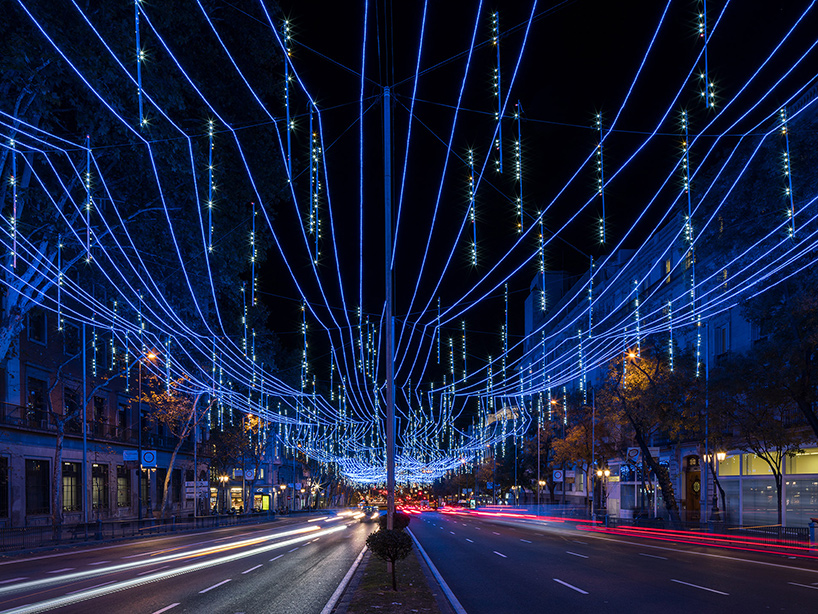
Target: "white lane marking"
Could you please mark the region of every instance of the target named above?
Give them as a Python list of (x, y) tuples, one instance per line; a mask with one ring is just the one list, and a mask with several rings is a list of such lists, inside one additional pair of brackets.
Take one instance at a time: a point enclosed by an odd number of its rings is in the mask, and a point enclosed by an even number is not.
[(281, 554), (271, 559), (270, 558), (270, 562), (275, 561), (285, 555)]
[(499, 556), (504, 557), (502, 558), (507, 558), (507, 556), (497, 551), (492, 551)]
[(588, 592), (581, 589), (568, 583), (556, 578), (553, 578), (554, 581), (585, 595), (589, 594)]
[(818, 590), (818, 586), (816, 586), (801, 584), (793, 582), (788, 582), (788, 584), (812, 589)]
[(576, 540), (571, 540), (574, 541), (576, 543), (584, 545), (587, 545), (587, 542)]
[(181, 604), (179, 603), (174, 603), (164, 608), (152, 613), (153, 614), (161, 614)]
[(110, 581), (91, 586), (82, 588), (77, 590), (66, 593), (68, 595), (70, 595), (88, 590), (99, 587), (107, 585), (112, 583), (116, 581), (114, 580)]
[(121, 557), (124, 559), (128, 559), (140, 557), (145, 556), (150, 556), (155, 554), (167, 552), (172, 549), (165, 548), (163, 549), (131, 555)]
[(71, 567), (69, 568), (64, 568), (47, 572), (47, 573), (52, 574), (54, 574), (72, 570), (75, 568)]
[(586, 559), (589, 558), (588, 556), (577, 553), (570, 551), (566, 551), (567, 554), (572, 555), (577, 557), (586, 558)]
[(500, 535), (500, 533), (492, 531), (494, 532), (491, 532), (495, 535)]
[(466, 541), (472, 543), (474, 543), (473, 540), (466, 538)]
[(527, 543), (531, 544), (532, 542), (528, 540), (524, 539), (520, 539), (521, 542)]
[(450, 532), (450, 534), (454, 535), (456, 534), (452, 531), (448, 531)]
[(645, 553), (639, 553), (640, 556), (664, 560), (668, 560), (667, 557), (658, 556)]
[(289, 553), (293, 552), (299, 549), (299, 547), (296, 547), (291, 549), (287, 552)]
[(464, 526), (467, 526), (467, 524), (465, 523), (460, 523)]
[(253, 567), (242, 572), (241, 571), (242, 575), (249, 573), (257, 569), (263, 565), (261, 564), (260, 564)]
[(148, 570), (138, 573), (137, 576), (145, 575), (147, 574), (156, 572), (165, 569), (169, 567), (169, 565), (165, 565), (157, 568), (152, 568)]
[(475, 527), (475, 530), (482, 530), (478, 527)]
[(227, 578), (229, 579), (224, 580), (221, 582), (207, 588), (201, 591), (199, 591), (199, 594), (203, 594), (212, 590), (231, 581), (231, 579)]
[(6, 584), (19, 581), (29, 579), (26, 577), (16, 577), (18, 578), (13, 578), (5, 580), (0, 581), (0, 584)]
[(355, 573), (368, 547), (364, 546), (351, 566), (328, 601), (325, 605), (320, 614), (329, 614), (334, 610), (336, 605), (347, 587), (351, 579)]
[(677, 583), (704, 590), (722, 595), (729, 596), (729, 593), (724, 592), (720, 591), (710, 588), (685, 582), (680, 580), (672, 579), (670, 581)]
[(102, 560), (104, 561), (97, 561), (89, 563), (89, 565), (94, 566), (111, 562), (107, 560)]

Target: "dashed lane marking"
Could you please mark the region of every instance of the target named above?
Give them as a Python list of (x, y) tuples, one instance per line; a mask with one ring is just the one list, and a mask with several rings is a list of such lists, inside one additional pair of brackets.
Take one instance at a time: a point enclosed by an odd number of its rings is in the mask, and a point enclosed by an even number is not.
[(580, 593), (585, 595), (589, 594), (588, 592), (581, 589), (568, 583), (556, 578), (553, 578), (554, 581), (574, 590)]
[(520, 539), (521, 542), (527, 543), (531, 544), (532, 542), (528, 540), (524, 539)]
[(692, 587), (711, 592), (727, 596), (729, 596), (729, 593), (724, 592), (714, 589), (681, 581), (682, 580), (671, 579), (672, 582)]
[(162, 614), (175, 607), (181, 604), (179, 603), (174, 603), (153, 613), (154, 614)]
[(75, 569), (72, 567), (70, 568), (63, 568), (46, 572), (50, 574), (55, 574), (64, 572), (69, 571)]
[(169, 567), (169, 565), (165, 565), (157, 568), (152, 568), (148, 570), (138, 573), (137, 576), (145, 575), (148, 574), (152, 573), (165, 569)]
[(470, 543), (474, 543), (473, 540), (466, 538), (466, 541)]
[(577, 553), (570, 551), (566, 551), (567, 554), (578, 557), (583, 558), (589, 558), (588, 556)]
[(818, 590), (818, 586), (811, 585), (807, 585), (793, 582), (788, 582), (788, 584), (812, 589)]
[(496, 554), (504, 558), (508, 558), (507, 556), (497, 551), (493, 551), (495, 555)]
[(224, 580), (201, 591), (199, 591), (199, 594), (203, 594), (208, 592), (231, 581), (230, 577), (229, 579)]
[(668, 560), (667, 557), (658, 556), (645, 553), (639, 553), (640, 556), (648, 557), (651, 558), (664, 560)]
[(284, 556), (285, 555), (281, 554), (271, 559), (270, 558), (270, 562), (274, 561)]
[(242, 572), (241, 571), (242, 575), (249, 573), (263, 566), (260, 564), (253, 567)]
[(116, 581), (112, 580), (110, 581), (91, 586), (79, 589), (66, 593), (66, 595), (70, 595), (82, 592), (110, 584)]

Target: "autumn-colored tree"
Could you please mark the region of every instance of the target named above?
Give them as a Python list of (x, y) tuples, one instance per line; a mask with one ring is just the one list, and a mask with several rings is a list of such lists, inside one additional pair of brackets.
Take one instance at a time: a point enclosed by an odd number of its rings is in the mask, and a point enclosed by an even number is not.
[(209, 408), (207, 404), (199, 404), (204, 392), (193, 393), (185, 390), (187, 381), (183, 379), (174, 381), (167, 385), (154, 376), (150, 376), (148, 384), (142, 398), (143, 402), (147, 404), (150, 409), (150, 419), (157, 424), (162, 424), (172, 436), (177, 440), (170, 459), (163, 486), (163, 492), (160, 513), (164, 519), (167, 511), (168, 495), (170, 482), (177, 455), (184, 442), (192, 433), (195, 425), (206, 413)]

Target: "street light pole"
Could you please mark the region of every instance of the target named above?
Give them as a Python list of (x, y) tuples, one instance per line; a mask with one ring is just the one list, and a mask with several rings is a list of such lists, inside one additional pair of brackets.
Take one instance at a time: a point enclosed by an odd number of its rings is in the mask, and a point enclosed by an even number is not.
[(140, 356), (138, 366), (138, 413), (137, 420), (138, 442), (138, 482), (137, 487), (138, 509), (138, 520), (142, 520), (143, 516), (142, 505), (142, 475), (143, 471), (142, 466), (142, 350), (140, 350)]
[(391, 156), (392, 152), (391, 135), (391, 95), (389, 87), (385, 87), (383, 102), (384, 173), (385, 248), (385, 265), (386, 307), (385, 321), (386, 327), (386, 352), (387, 432), (386, 452), (387, 488), (387, 529), (393, 529), (395, 508), (395, 422), (394, 377), (394, 328), (393, 295), (392, 242), (392, 179)]

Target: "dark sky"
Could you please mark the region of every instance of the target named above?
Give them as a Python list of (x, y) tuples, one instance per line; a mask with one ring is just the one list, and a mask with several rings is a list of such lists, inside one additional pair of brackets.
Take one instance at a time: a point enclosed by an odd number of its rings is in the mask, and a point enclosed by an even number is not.
[[(786, 61), (774, 62), (740, 98), (734, 97), (809, 3), (803, 1), (772, 4), (758, 0), (708, 1), (708, 22), (710, 29), (725, 11), (708, 48), (708, 68), (718, 96), (716, 112), (703, 108), (697, 80), (685, 80), (703, 48), (697, 32), (697, 2), (576, 0), (538, 3), (503, 124), (504, 173), (496, 173), (490, 145), (495, 123), (491, 80), (497, 53), (491, 42), (490, 12), (500, 8), (502, 92), (506, 96), (524, 36), (532, 3), (483, 4), (461, 107), (444, 176), (448, 141), (478, 7), (478, 2), (429, 3), (408, 161), (395, 271), (398, 321), (414, 320), (427, 301), (440, 297), (445, 308), (481, 280), (475, 296), (492, 295), (466, 314), (472, 366), (499, 352), (504, 307), (501, 290), (490, 289), (522, 265), (509, 282), (511, 344), (523, 333), (523, 303), (537, 263), (521, 264), (536, 248), (536, 235), (530, 235), (488, 279), (483, 278), (517, 240), (513, 148), (518, 126), (511, 117), (518, 99), (522, 106), (523, 197), (528, 227), (534, 215), (560, 195), (545, 217), (547, 237), (554, 233), (595, 193), (595, 162), (579, 168), (598, 142), (593, 116), (600, 111), (606, 129), (623, 108), (605, 148), (605, 172), (610, 177), (657, 127), (658, 134), (606, 188), (607, 246), (597, 241), (598, 198), (563, 230), (547, 249), (548, 267), (580, 274), (591, 256), (601, 257), (624, 236), (680, 156), (679, 113), (687, 108), (696, 135), (723, 109), (702, 143), (726, 131), (813, 41), (816, 17), (802, 24), (781, 52)], [(324, 142), (338, 253), (347, 309), (354, 310), (358, 304), (359, 142), (358, 110), (364, 14), (363, 3), (281, 2), (283, 15), (290, 19), (294, 40), (293, 63), (323, 112)], [(387, 37), (382, 3), (369, 3), (366, 57), (365, 108), (375, 103), (385, 78), (395, 83), (394, 142), (395, 195), (400, 195), (408, 121), (423, 7), (423, 2), (395, 3)], [(381, 110), (377, 104), (366, 113), (364, 124), (364, 311), (376, 319), (381, 312), (383, 292), (383, 202)], [(479, 264), (475, 268), (467, 261), (471, 227), (454, 243), (467, 208), (467, 148), (474, 148), (477, 171), (486, 163), (477, 198)], [(740, 133), (774, 110), (806, 80), (810, 62), (764, 103), (729, 131)], [(325, 235), (321, 273), (330, 302), (341, 307), (325, 199), (322, 204)], [(655, 223), (659, 213), (649, 213), (624, 245), (635, 248)], [(277, 273), (264, 288), (275, 294), (295, 296), (295, 290)], [(273, 302), (280, 321), (297, 322), (297, 303)], [(652, 208), (663, 210), (678, 192), (679, 180), (674, 179)], [(295, 93), (291, 102), (302, 114), (297, 123), (303, 149), (305, 95)], [(415, 303), (411, 304), (428, 237), (432, 236)], [(651, 51), (632, 90), (628, 93), (650, 45)], [(459, 320), (447, 326), (458, 336)], [(437, 218), (431, 225), (440, 188)]]

